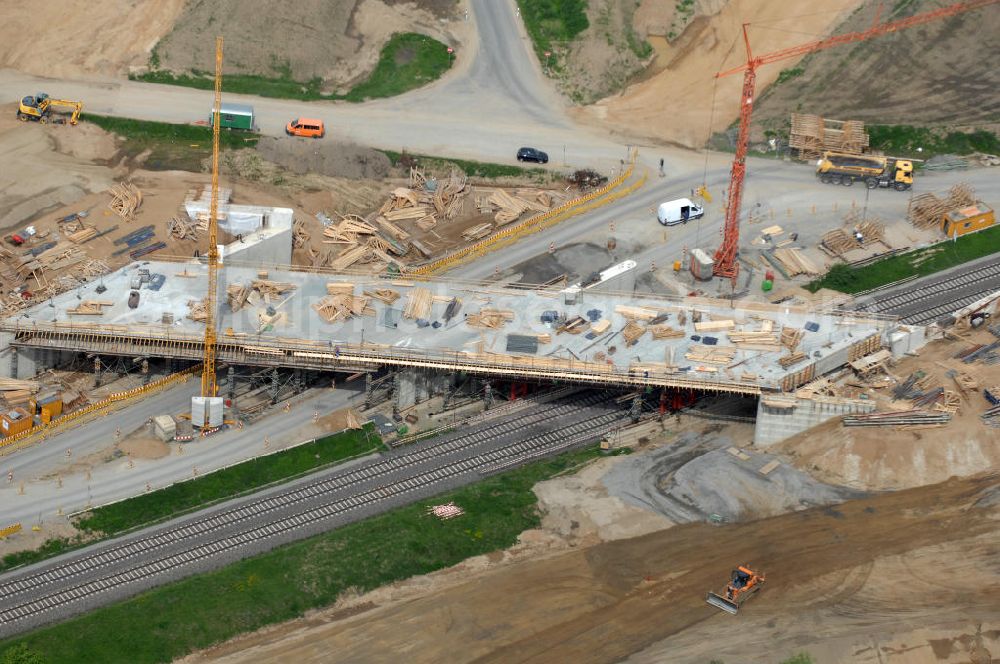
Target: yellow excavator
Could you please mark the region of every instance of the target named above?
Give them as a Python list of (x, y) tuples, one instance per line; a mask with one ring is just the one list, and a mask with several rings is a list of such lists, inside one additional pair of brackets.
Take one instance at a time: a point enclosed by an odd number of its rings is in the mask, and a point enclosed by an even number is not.
[(38, 93), (34, 96), (26, 96), (21, 99), (17, 113), (17, 118), (22, 121), (34, 121), (42, 123), (49, 123), (52, 108), (56, 106), (74, 109), (68, 123), (76, 125), (83, 108), (83, 102), (50, 98), (47, 93)]

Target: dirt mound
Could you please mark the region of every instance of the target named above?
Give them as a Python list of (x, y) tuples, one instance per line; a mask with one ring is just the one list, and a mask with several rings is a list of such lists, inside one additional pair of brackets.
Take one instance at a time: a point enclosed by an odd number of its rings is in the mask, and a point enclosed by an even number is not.
[(327, 139), (318, 141), (307, 139), (291, 139), (268, 137), (262, 137), (258, 144), (257, 150), (263, 159), (277, 164), (296, 174), (315, 173), (330, 176), (355, 179), (380, 179), (388, 176), (391, 168), (391, 162), (383, 152), (346, 142), (339, 142)]
[[(745, 63), (745, 54), (742, 44), (742, 24), (749, 20), (762, 27), (752, 34), (754, 51), (762, 53), (794, 46), (810, 38), (804, 35), (822, 35), (830, 33), (862, 0), (832, 0), (824, 5), (824, 11), (808, 11), (789, 16), (788, 3), (780, 0), (731, 0), (721, 7), (716, 2), (705, 5), (713, 14), (693, 17), (681, 35), (658, 54), (658, 73), (627, 88), (625, 92), (576, 111), (577, 118), (583, 122), (601, 124), (628, 136), (695, 147), (703, 145), (711, 133), (725, 129), (738, 115), (742, 76), (732, 76), (715, 81), (712, 76), (718, 71)], [(773, 65), (759, 70), (757, 85), (760, 89), (776, 80), (783, 66)], [(658, 15), (654, 12), (647, 20), (651, 26)], [(786, 66), (793, 67), (796, 61), (790, 60)]]
[[(755, 110), (755, 121), (760, 129), (785, 127), (793, 110), (838, 119), (857, 119), (880, 124), (955, 124), (996, 123), (1000, 113), (1000, 44), (992, 37), (1000, 33), (1000, 11), (990, 7), (856, 44), (817, 53), (807, 58), (799, 65), (803, 73), (763, 94)], [(883, 20), (892, 20), (941, 7), (941, 3), (923, 0), (897, 2), (889, 15), (883, 14)], [(872, 23), (878, 3), (869, 3), (836, 29), (837, 33), (867, 29)]]
[[(55, 77), (70, 77), (82, 74), (120, 75), (127, 72), (129, 65), (143, 65), (147, 62), (149, 51), (159, 38), (168, 32), (185, 4), (185, 0), (65, 0), (43, 3), (32, 0), (4, 0), (3, 5), (3, 18), (0, 22), (0, 67), (12, 67), (32, 74)], [(54, 89), (47, 91), (56, 96), (60, 93)], [(28, 89), (24, 94), (36, 92)]]
[[(796, 466), (830, 482), (866, 490), (901, 489), (940, 482), (954, 476), (966, 476), (1000, 467), (1000, 435), (982, 423), (979, 415), (989, 407), (980, 390), (971, 390), (961, 398), (960, 409), (949, 424), (941, 428), (906, 430), (902, 427), (844, 428), (838, 418), (786, 440), (771, 449), (792, 457)], [(903, 380), (917, 370), (927, 374), (931, 388), (940, 387), (959, 393), (957, 384), (948, 372), (968, 372), (979, 381), (981, 387), (1000, 384), (1000, 365), (966, 364), (952, 357), (955, 353), (973, 343), (990, 343), (995, 340), (987, 331), (981, 330), (969, 337), (969, 343), (935, 342), (921, 349), (918, 357), (907, 357), (890, 370), (893, 375)], [(891, 387), (869, 391), (868, 397), (876, 400), (880, 410), (900, 410), (913, 407), (909, 402), (892, 402)]]
[(393, 32), (415, 31), (440, 36), (439, 17), (447, 15), (447, 4), (441, 0), (420, 0), (408, 3), (393, 2), (391, 6), (379, 0), (303, 0), (293, 3), (276, 3), (269, 0), (216, 0), (212, 2), (189, 3), (171, 31), (156, 45), (154, 62), (161, 68), (178, 72), (205, 70), (214, 62), (214, 34), (225, 37), (225, 74), (247, 74), (307, 81), (318, 78), (333, 88), (358, 80), (371, 71), (378, 59), (379, 50)]

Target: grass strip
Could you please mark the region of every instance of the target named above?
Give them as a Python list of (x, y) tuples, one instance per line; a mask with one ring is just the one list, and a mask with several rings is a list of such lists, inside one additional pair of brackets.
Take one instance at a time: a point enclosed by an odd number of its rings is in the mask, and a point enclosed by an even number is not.
[[(447, 52), (447, 45), (431, 37), (415, 33), (395, 33), (383, 47), (378, 62), (368, 78), (343, 95), (323, 93), (323, 81), (319, 77), (306, 82), (297, 81), (287, 76), (276, 77), (242, 74), (228, 74), (223, 77), (223, 92), (307, 101), (326, 100), (341, 100), (355, 102), (398, 95), (438, 79), (449, 69), (454, 57)], [(129, 77), (146, 82), (177, 85), (207, 90), (215, 88), (213, 75), (201, 72), (177, 74), (168, 71), (154, 70)]]
[(492, 179), (504, 177), (529, 177), (540, 181), (544, 181), (551, 177), (552, 173), (543, 168), (518, 166), (445, 157), (440, 157), (385, 150), (380, 150), (389, 158), (393, 166), (420, 166), (430, 171), (441, 172), (447, 171), (452, 166), (457, 167), (469, 177), (478, 177), (486, 179)]
[(75, 525), (83, 531), (110, 536), (153, 523), (279, 482), (352, 458), (371, 453), (381, 448), (381, 441), (372, 424), (366, 424), (364, 429), (346, 431), (286, 450), (254, 459), (190, 480), (178, 483), (160, 490), (98, 508), (77, 519)]
[(918, 127), (906, 125), (867, 125), (866, 130), (869, 134), (871, 148), (898, 156), (925, 157), (941, 154), (952, 154), (965, 155), (977, 152), (1000, 154), (1000, 139), (995, 132), (982, 129), (969, 132), (950, 131), (945, 128), (931, 127)]
[[(147, 664), (166, 662), (242, 633), (300, 616), (306, 611), (332, 604), (345, 591), (365, 592), (395, 581), (449, 567), (469, 557), (509, 547), (521, 532), (541, 524), (533, 484), (573, 468), (599, 455), (596, 446), (538, 462), (468, 486), (235, 563), (217, 571), (178, 581), (71, 620), (0, 642), (0, 654), (19, 647), (41, 656), (40, 663)], [(451, 501), (465, 510), (465, 514), (444, 522), (426, 513), (428, 506)]]
[(807, 284), (806, 288), (812, 292), (825, 288), (851, 294), (869, 290), (912, 276), (926, 276), (997, 252), (1000, 247), (1000, 226), (994, 226), (984, 230), (960, 237), (955, 241), (948, 241), (888, 258), (864, 267), (855, 268), (845, 264), (834, 265), (824, 276)]
[[(144, 167), (151, 170), (184, 170), (200, 172), (202, 162), (212, 156), (212, 127), (187, 124), (179, 124), (105, 116), (88, 113), (80, 118), (124, 138), (122, 149), (130, 159), (148, 151), (143, 163)], [(254, 147), (259, 138), (255, 133), (227, 131), (220, 132), (220, 149), (238, 149)], [(204, 120), (209, 119), (207, 111)]]
[(346, 431), (286, 450), (252, 460), (159, 490), (96, 509), (77, 519), (75, 525), (85, 535), (72, 538), (51, 538), (37, 549), (9, 554), (0, 559), (0, 571), (41, 561), (138, 527), (144, 526), (227, 499), (355, 457), (373, 452), (381, 448), (381, 441), (371, 424), (360, 431)]

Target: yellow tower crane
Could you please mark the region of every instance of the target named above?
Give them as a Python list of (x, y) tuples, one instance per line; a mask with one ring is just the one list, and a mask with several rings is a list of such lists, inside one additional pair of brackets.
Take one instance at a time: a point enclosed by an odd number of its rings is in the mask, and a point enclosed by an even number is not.
[(215, 397), (217, 389), (216, 380), (216, 347), (217, 343), (216, 318), (219, 255), (217, 242), (218, 236), (219, 149), (223, 44), (223, 36), (217, 36), (216, 43), (215, 97), (213, 117), (212, 180), (210, 210), (208, 228), (208, 293), (206, 303), (203, 368), (201, 386), (201, 397), (206, 398)]

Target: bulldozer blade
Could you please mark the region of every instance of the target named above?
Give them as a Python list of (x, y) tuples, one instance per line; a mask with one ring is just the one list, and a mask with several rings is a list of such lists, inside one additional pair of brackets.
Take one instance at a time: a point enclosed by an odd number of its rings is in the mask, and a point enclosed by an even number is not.
[(723, 597), (713, 592), (709, 592), (706, 596), (706, 602), (711, 605), (733, 615), (737, 614), (739, 607), (739, 605), (734, 602)]

